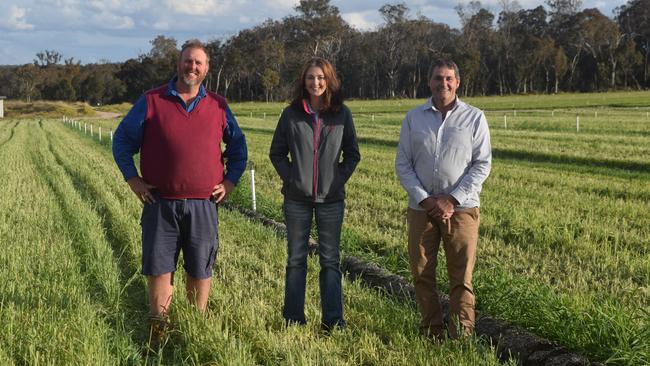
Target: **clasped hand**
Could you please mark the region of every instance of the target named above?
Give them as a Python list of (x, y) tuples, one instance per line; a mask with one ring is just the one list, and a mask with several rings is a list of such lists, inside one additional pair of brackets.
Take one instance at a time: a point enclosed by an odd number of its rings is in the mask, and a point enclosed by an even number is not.
[(454, 209), (456, 204), (456, 200), (450, 195), (446, 194), (437, 194), (439, 195), (430, 196), (423, 200), (420, 204), (425, 210), (430, 217), (435, 218), (440, 218), (446, 220), (450, 218), (454, 213)]

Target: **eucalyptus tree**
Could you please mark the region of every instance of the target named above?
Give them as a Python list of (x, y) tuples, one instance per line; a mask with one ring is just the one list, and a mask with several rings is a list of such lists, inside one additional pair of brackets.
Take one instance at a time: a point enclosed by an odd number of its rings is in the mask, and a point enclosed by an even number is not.
[(330, 4), (330, 0), (302, 0), (293, 8), (299, 14), (285, 18), (285, 24), (289, 30), (287, 40), (294, 50), (300, 50), (303, 55), (309, 57), (316, 56), (323, 57), (335, 63), (338, 54), (341, 50), (342, 41), (349, 31), (349, 25), (343, 20), (337, 7)]
[(644, 55), (637, 49), (637, 45), (632, 38), (627, 35), (617, 51), (617, 56), (619, 60), (620, 70), (623, 74), (623, 88), (626, 89), (629, 87), (628, 81), (631, 79), (634, 83), (637, 89), (641, 90), (642, 88), (641, 81), (644, 73), (637, 71), (644, 66)]
[(210, 60), (210, 67), (204, 82), (205, 86), (208, 90), (212, 90), (217, 93), (220, 93), (221, 78), (224, 68), (224, 64), (225, 56), (223, 50), (223, 45), (219, 39), (213, 39), (206, 43), (206, 50)]
[(62, 60), (63, 56), (62, 54), (55, 50), (45, 50), (36, 54), (37, 58), (33, 61), (35, 66), (38, 66), (42, 68), (58, 64)]
[(107, 62), (87, 65), (83, 67), (83, 71), (80, 77), (81, 81), (79, 90), (76, 97), (93, 105), (98, 104), (117, 103), (123, 101), (123, 96), (126, 91), (126, 85), (115, 76), (119, 70), (119, 65)]
[(383, 89), (379, 87), (379, 77), (380, 73), (379, 66), (379, 55), (382, 51), (380, 43), (377, 38), (377, 31), (371, 31), (363, 32), (356, 30), (351, 30), (347, 37), (343, 41), (342, 46), (338, 58), (337, 71), (342, 83), (342, 91), (346, 98), (357, 97), (355, 98), (380, 99), (379, 91)]
[(463, 95), (472, 95), (476, 93), (484, 95), (490, 91), (497, 63), (497, 37), (494, 25), (495, 16), (488, 10), (482, 7), (480, 2), (472, 0), (467, 8), (461, 5), (456, 6), (456, 11), (461, 19), (462, 31), (458, 46), (458, 59), (463, 69), (463, 82), (461, 86)]
[(619, 60), (618, 54), (618, 50), (623, 40), (624, 35), (620, 32), (617, 24), (611, 19), (602, 14), (599, 10), (595, 9), (586, 9), (579, 13), (577, 19), (584, 36), (584, 44), (590, 55), (595, 63), (596, 67), (593, 74), (593, 81), (596, 88), (600, 87), (600, 80), (610, 78), (609, 87), (614, 89), (616, 85), (616, 71)]
[(429, 75), (428, 74), (431, 61), (438, 58), (451, 58), (457, 51), (456, 45), (459, 37), (458, 32), (454, 32), (448, 25), (440, 23), (436, 23), (427, 18), (421, 16), (416, 19), (409, 20), (404, 24), (405, 32), (410, 35), (407, 39), (403, 65), (401, 74), (403, 82), (404, 94), (409, 97), (414, 98), (423, 95), (429, 95), (428, 83)]
[(558, 46), (562, 48), (569, 62), (567, 88), (574, 88), (583, 81), (576, 75), (579, 73), (578, 66), (581, 60), (582, 55), (585, 49), (583, 32), (578, 23), (576, 17), (581, 8), (582, 4), (582, 0), (547, 0), (546, 3), (549, 7), (549, 31)]
[[(514, 38), (518, 52), (516, 57), (518, 66), (515, 73), (517, 80), (517, 91), (525, 93), (529, 92), (536, 91), (535, 84), (536, 76), (542, 73), (544, 61), (551, 58), (553, 53), (551, 48), (555, 47), (554, 42), (551, 42), (548, 33), (547, 12), (541, 5), (533, 9), (523, 10), (517, 11), (517, 22), (514, 30), (516, 35)], [(548, 73), (545, 74), (546, 87), (548, 87)]]
[(40, 92), (38, 88), (41, 78), (40, 78), (41, 70), (36, 66), (32, 64), (28, 64), (17, 67), (14, 73), (14, 77), (12, 80), (12, 90), (14, 97), (23, 98), (30, 102), (34, 98), (40, 97)]
[(636, 48), (643, 56), (640, 79), (646, 87), (650, 87), (650, 0), (631, 0), (615, 10), (617, 14), (616, 19), (620, 27), (622, 32), (629, 36), (636, 43)]
[(496, 54), (497, 52), (496, 67), (497, 89), (499, 94), (503, 95), (507, 93), (512, 93), (515, 86), (511, 85), (514, 78), (514, 72), (516, 65), (515, 58), (518, 53), (515, 41), (516, 34), (515, 29), (519, 20), (517, 12), (522, 8), (516, 3), (505, 0), (501, 2), (502, 10), (499, 15), (497, 22), (496, 39)]
[(177, 46), (177, 42), (175, 38), (158, 35), (150, 42), (151, 48), (149, 52), (141, 57), (150, 59), (152, 63), (146, 63), (154, 69), (148, 74), (157, 76), (149, 82), (153, 87), (167, 82), (170, 76), (176, 74), (176, 66), (180, 51)]
[(386, 96), (392, 98), (396, 97), (399, 74), (408, 45), (408, 40), (410, 36), (406, 31), (406, 26), (408, 7), (403, 3), (399, 3), (394, 5), (386, 4), (380, 7), (379, 11), (385, 23), (378, 31), (377, 36), (383, 50), (380, 54), (379, 65), (382, 73), (386, 78)]
[(158, 79), (158, 75), (155, 74), (155, 66), (152, 59), (149, 57), (140, 57), (136, 59), (130, 59), (121, 64), (118, 71), (116, 73), (117, 78), (126, 86), (126, 90), (124, 92), (124, 100), (128, 101), (133, 103), (146, 91), (158, 85), (156, 83)]

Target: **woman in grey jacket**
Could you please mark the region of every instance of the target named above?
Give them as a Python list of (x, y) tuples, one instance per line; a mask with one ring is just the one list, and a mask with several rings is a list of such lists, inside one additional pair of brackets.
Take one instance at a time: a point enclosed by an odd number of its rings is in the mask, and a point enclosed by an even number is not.
[(288, 256), (285, 283), (285, 295), (283, 315), (287, 324), (306, 324), (304, 308), (307, 267), (308, 243), (312, 221), (314, 217), (318, 236), (320, 269), (319, 279), (322, 313), (321, 327), (327, 331), (335, 327), (344, 327), (340, 262), (340, 243), (341, 229), (344, 213), (344, 186), (360, 160), (360, 156), (351, 112), (342, 102), (340, 84), (333, 66), (325, 59), (315, 58), (306, 62), (296, 83), (293, 101), (283, 111), (274, 134), (270, 150), (270, 158), (283, 183), (282, 192), (284, 196), (283, 207), (288, 237)]

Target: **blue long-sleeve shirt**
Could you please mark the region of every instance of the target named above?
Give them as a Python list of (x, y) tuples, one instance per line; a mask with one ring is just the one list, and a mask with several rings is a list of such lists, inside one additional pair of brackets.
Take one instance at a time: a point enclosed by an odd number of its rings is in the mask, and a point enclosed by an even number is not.
[[(139, 175), (132, 156), (139, 152), (142, 144), (144, 131), (144, 124), (147, 113), (147, 104), (146, 97), (142, 95), (123, 119), (116, 130), (113, 139), (112, 149), (114, 158), (125, 180)], [(223, 141), (226, 147), (222, 154), (225, 161), (226, 170), (224, 179), (237, 184), (246, 167), (247, 157), (247, 147), (244, 135), (229, 107), (226, 107), (226, 115), (227, 125), (223, 133)], [(191, 112), (207, 94), (203, 85), (200, 86), (199, 92), (194, 100), (188, 106), (180, 96), (175, 86), (176, 76), (168, 84), (167, 95), (176, 96), (178, 102), (187, 112)]]

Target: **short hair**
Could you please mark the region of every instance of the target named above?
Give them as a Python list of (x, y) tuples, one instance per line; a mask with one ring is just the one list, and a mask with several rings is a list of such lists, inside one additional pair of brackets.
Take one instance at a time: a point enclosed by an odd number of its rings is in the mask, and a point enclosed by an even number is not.
[(429, 78), (431, 78), (434, 70), (437, 68), (442, 67), (454, 70), (455, 75), (456, 79), (460, 79), (460, 74), (459, 69), (456, 63), (453, 61), (449, 59), (437, 59), (431, 64), (429, 72)]
[(186, 49), (199, 49), (203, 51), (206, 55), (207, 62), (209, 63), (210, 59), (210, 56), (206, 46), (204, 43), (197, 39), (191, 39), (189, 40), (188, 40), (182, 45), (181, 50), (179, 54), (179, 61), (181, 60), (183, 53)]
[(326, 82), (326, 89), (323, 95), (323, 111), (328, 112), (339, 112), (343, 103), (341, 92), (341, 84), (338, 78), (335, 70), (332, 64), (325, 59), (317, 57), (309, 60), (302, 67), (299, 77), (296, 81), (293, 96), (292, 105), (301, 108), (303, 99), (309, 99), (309, 94), (305, 87), (305, 80), (308, 70), (312, 67), (318, 67), (322, 69)]

